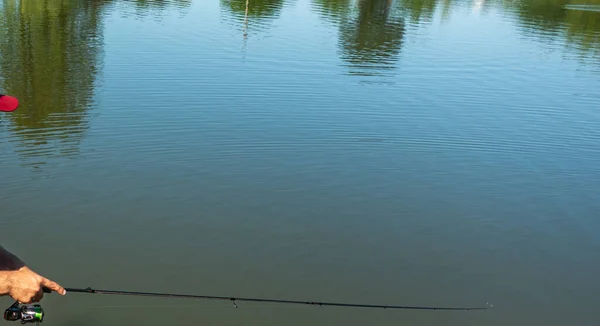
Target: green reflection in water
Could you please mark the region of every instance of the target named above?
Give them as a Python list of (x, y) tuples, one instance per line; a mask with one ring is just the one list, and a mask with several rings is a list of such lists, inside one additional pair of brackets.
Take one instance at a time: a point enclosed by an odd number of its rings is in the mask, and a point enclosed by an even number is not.
[(563, 0), (524, 0), (515, 2), (502, 2), (506, 9), (514, 12), (519, 19), (518, 21), (524, 33), (535, 36), (543, 40), (566, 41), (567, 45), (578, 50), (582, 56), (598, 56), (600, 48), (600, 13), (596, 11), (580, 10), (570, 10), (565, 8), (566, 5), (590, 5), (600, 7), (600, 0), (571, 1)]
[(312, 0), (312, 7), (323, 19), (331, 21), (337, 23), (347, 16), (349, 12), (351, 6), (353, 2), (352, 0)]
[(410, 20), (414, 22), (432, 21), (433, 17), (436, 7), (440, 1), (436, 0), (400, 0), (402, 7), (408, 12)]
[[(436, 12), (440, 11), (443, 19), (447, 19), (453, 10), (459, 7), (475, 7), (480, 6), (483, 11), (491, 7), (497, 7), (506, 13), (514, 15), (522, 33), (534, 37), (543, 42), (553, 41), (562, 43), (577, 50), (584, 57), (597, 57), (600, 49), (600, 0), (475, 0), (466, 2), (451, 0), (397, 0), (398, 6), (402, 10), (405, 21), (415, 24), (429, 23), (433, 20)], [(364, 0), (312, 0), (312, 7), (323, 19), (343, 25), (344, 32), (349, 32), (347, 19), (353, 20), (355, 24), (364, 25), (366, 21), (379, 26), (380, 31), (395, 28), (400, 31), (398, 18), (395, 24), (382, 25), (381, 15), (369, 15), (369, 10), (365, 10)], [(358, 7), (359, 13), (357, 18), (352, 16)], [(579, 9), (564, 9), (570, 5)], [(349, 51), (341, 51), (343, 57)], [(581, 9), (581, 5), (587, 6), (586, 10)], [(379, 36), (371, 34), (374, 38)], [(389, 33), (388, 37), (395, 33)]]
[(130, 9), (134, 11), (134, 14), (140, 17), (152, 16), (159, 17), (166, 10), (172, 8), (178, 8), (179, 10), (183, 10), (189, 7), (193, 0), (128, 0), (124, 1), (104, 0), (106, 2), (112, 4), (117, 4), (124, 3)]
[(229, 10), (233, 14), (239, 17), (247, 17), (257, 19), (269, 19), (278, 17), (284, 4), (284, 0), (221, 0), (221, 5)]
[[(95, 84), (102, 69), (103, 39), (102, 31), (103, 12), (113, 1), (25, 0), (4, 0), (0, 9), (0, 91), (18, 97), (21, 105), (18, 110), (4, 117), (5, 123), (10, 120), (10, 126), (17, 141), (17, 151), (25, 158), (33, 160), (34, 165), (43, 164), (48, 157), (73, 155), (78, 152), (80, 143), (88, 126), (89, 112), (93, 105)], [(145, 1), (141, 0), (132, 2), (137, 7), (150, 11), (154, 8), (164, 8), (168, 4), (180, 7), (189, 5), (190, 0), (168, 1)]]
[(339, 37), (339, 54), (341, 59), (348, 68), (351, 75), (370, 76), (376, 75), (380, 76), (387, 75), (395, 67), (401, 48), (405, 31), (404, 19), (400, 14), (398, 2), (391, 0), (312, 0), (312, 7), (324, 20), (338, 25)]
[(393, 14), (393, 0), (360, 0), (346, 18), (340, 21), (340, 58), (350, 66), (350, 74), (363, 75), (382, 75), (395, 67), (402, 45), (404, 33), (404, 23), (402, 18)]
[(79, 143), (87, 126), (86, 115), (92, 101), (95, 80), (101, 64), (100, 58), (102, 50), (101, 15), (103, 2), (52, 0), (28, 1), (5, 0), (0, 25), (2, 36), (0, 43), (0, 73), (2, 77), (1, 86), (5, 92), (19, 98), (21, 108), (8, 116), (13, 130), (23, 147), (18, 150), (26, 156), (68, 155), (77, 152)]

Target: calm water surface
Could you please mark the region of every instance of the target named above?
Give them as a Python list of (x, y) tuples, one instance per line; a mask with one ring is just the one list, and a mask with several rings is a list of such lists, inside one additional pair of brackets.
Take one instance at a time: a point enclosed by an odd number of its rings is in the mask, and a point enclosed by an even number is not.
[(43, 302), (47, 315), (44, 325), (345, 325), (599, 325), (600, 221), (600, 24), (599, 1), (318, 0), (58, 1), (3, 0), (0, 4), (0, 92), (17, 96), (22, 103), (18, 111), (0, 116), (0, 241), (41, 273), (67, 286), (316, 300), (414, 305), (467, 306), (494, 305), (495, 309), (483, 312), (403, 311), (326, 308), (239, 303), (239, 309), (222, 302), (95, 296), (71, 293), (65, 297), (47, 296)]

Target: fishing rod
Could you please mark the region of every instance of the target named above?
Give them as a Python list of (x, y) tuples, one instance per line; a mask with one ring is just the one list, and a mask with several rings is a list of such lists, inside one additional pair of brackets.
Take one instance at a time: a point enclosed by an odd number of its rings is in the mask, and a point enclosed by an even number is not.
[[(89, 288), (65, 288), (66, 292), (73, 293), (117, 295), (138, 296), (163, 297), (175, 298), (196, 299), (222, 300), (231, 301), (237, 309), (237, 301), (257, 302), (264, 303), (295, 304), (360, 308), (402, 309), (423, 310), (450, 310), (457, 311), (480, 310), (486, 310), (491, 308), (491, 306), (481, 307), (448, 307), (426, 306), (411, 306), (391, 305), (352, 303), (326, 302), (293, 300), (238, 297), (233, 297), (202, 295), (165, 293), (147, 292), (137, 292), (117, 290), (106, 290)], [(21, 324), (30, 323), (38, 323), (43, 321), (44, 314), (43, 310), (39, 304), (21, 306), (16, 302), (4, 312), (4, 317), (6, 320), (13, 321), (21, 320)], [(52, 293), (50, 289), (44, 288), (44, 293)]]

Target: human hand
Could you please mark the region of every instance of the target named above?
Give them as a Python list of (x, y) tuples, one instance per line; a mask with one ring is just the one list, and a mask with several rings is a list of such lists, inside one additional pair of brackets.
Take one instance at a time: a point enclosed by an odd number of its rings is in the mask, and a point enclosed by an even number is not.
[(17, 270), (8, 272), (7, 271), (8, 290), (8, 294), (15, 300), (23, 304), (26, 304), (41, 301), (44, 295), (44, 288), (54, 291), (62, 295), (66, 295), (66, 290), (61, 286), (55, 282), (41, 276), (25, 266)]

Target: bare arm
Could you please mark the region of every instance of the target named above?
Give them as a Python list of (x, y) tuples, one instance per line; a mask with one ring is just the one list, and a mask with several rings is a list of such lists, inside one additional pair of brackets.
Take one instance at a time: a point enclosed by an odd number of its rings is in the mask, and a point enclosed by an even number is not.
[(10, 295), (14, 299), (22, 303), (39, 302), (43, 297), (43, 287), (46, 287), (62, 295), (66, 293), (63, 287), (55, 282), (41, 276), (29, 269), (23, 261), (13, 254), (9, 252), (0, 246), (0, 296)]
[(14, 271), (19, 269), (25, 266), (25, 263), (16, 256), (13, 254), (9, 252), (1, 246), (0, 247), (0, 271)]

